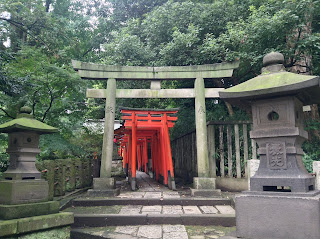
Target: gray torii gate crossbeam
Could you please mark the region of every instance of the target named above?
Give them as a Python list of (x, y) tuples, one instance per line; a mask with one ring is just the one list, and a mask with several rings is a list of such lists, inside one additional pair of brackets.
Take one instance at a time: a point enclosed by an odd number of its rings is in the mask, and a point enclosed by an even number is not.
[[(94, 190), (104, 191), (114, 187), (114, 182), (111, 177), (111, 172), (113, 141), (113, 127), (115, 116), (115, 106), (116, 98), (195, 98), (196, 137), (197, 147), (197, 169), (198, 177), (194, 179), (194, 185), (196, 189), (215, 189), (215, 176), (216, 166), (214, 161), (208, 159), (205, 98), (219, 98), (218, 92), (224, 90), (223, 88), (205, 88), (204, 79), (223, 78), (231, 77), (233, 73), (234, 69), (238, 68), (239, 62), (192, 66), (176, 66), (154, 67), (120, 66), (109, 66), (77, 61), (72, 61), (73, 67), (83, 79), (100, 80), (107, 80), (107, 89), (87, 89), (87, 98), (106, 98), (105, 115), (105, 121), (102, 154), (100, 175), (100, 179), (94, 179)], [(151, 84), (150, 89), (116, 89), (116, 80), (151, 80)], [(161, 89), (161, 80), (184, 80), (187, 79), (195, 79), (194, 88), (188, 89)]]

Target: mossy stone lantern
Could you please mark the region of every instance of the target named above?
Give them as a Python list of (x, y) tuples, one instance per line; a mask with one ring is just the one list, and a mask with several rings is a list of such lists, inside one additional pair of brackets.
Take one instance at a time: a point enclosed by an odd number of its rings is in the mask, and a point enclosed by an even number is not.
[(36, 202), (46, 201), (48, 198), (48, 184), (45, 180), (41, 179), (41, 174), (35, 167), (36, 155), (40, 153), (39, 144), (39, 139), (41, 134), (45, 134), (54, 133), (58, 131), (57, 129), (34, 119), (31, 113), (31, 109), (28, 107), (22, 107), (16, 119), (0, 125), (0, 133), (8, 133), (9, 137), (7, 153), (10, 155), (10, 165), (6, 172), (3, 173), (2, 179), (0, 182), (0, 204), (16, 204)]
[(249, 136), (257, 141), (259, 147), (260, 163), (257, 173), (250, 180), (250, 191), (246, 191), (236, 197), (236, 208), (237, 236), (248, 238), (320, 238), (320, 202), (319, 191), (315, 190), (315, 178), (306, 171), (302, 161), (303, 152), (301, 146), (308, 137), (307, 133), (304, 129), (304, 123), (303, 106), (320, 102), (319, 76), (302, 75), (286, 72), (283, 64), (285, 59), (281, 53), (274, 52), (264, 56), (261, 75), (219, 93), (221, 98), (233, 104), (244, 108), (252, 106), (253, 127)]

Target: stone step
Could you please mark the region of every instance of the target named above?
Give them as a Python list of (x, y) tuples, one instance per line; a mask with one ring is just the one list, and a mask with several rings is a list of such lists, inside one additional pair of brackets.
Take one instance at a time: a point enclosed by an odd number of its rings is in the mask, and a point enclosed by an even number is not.
[(71, 239), (103, 239), (107, 238), (112, 239), (136, 239), (140, 238), (153, 239), (206, 239), (204, 238), (211, 239), (215, 238), (224, 239), (236, 239), (236, 237), (232, 237), (229, 235), (234, 234), (235, 236), (235, 227), (207, 226), (186, 226), (179, 224), (173, 225), (164, 224), (160, 225), (144, 225), (122, 226), (112, 226), (93, 228), (76, 228), (71, 230)]
[(125, 205), (150, 205), (148, 206), (157, 205), (178, 205), (187, 206), (189, 205), (202, 206), (229, 205), (231, 205), (231, 200), (223, 198), (174, 198), (170, 199), (170, 198), (166, 199), (162, 198), (101, 198), (81, 198), (73, 200), (72, 205), (75, 207), (80, 206), (84, 207), (89, 206), (102, 206)]
[(175, 225), (179, 224), (184, 225), (217, 225), (226, 227), (230, 227), (235, 226), (235, 214), (134, 214), (130, 215), (120, 214), (74, 214), (74, 223), (72, 226), (73, 228), (94, 227), (116, 226), (131, 225), (147, 225), (166, 224)]

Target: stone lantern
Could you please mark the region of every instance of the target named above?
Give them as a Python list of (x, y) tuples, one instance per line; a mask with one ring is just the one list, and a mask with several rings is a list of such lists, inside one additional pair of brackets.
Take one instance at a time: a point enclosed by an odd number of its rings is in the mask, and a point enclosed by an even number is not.
[(16, 119), (0, 125), (0, 133), (8, 133), (9, 139), (7, 152), (10, 156), (10, 164), (8, 170), (3, 173), (2, 179), (0, 182), (0, 204), (17, 204), (48, 201), (48, 184), (46, 180), (41, 179), (41, 173), (35, 168), (36, 155), (40, 153), (39, 144), (39, 139), (41, 134), (55, 133), (59, 130), (34, 119), (31, 113), (31, 109), (28, 107), (22, 107)]
[(320, 210), (319, 191), (315, 190), (315, 178), (306, 171), (302, 161), (303, 152), (301, 146), (304, 140), (308, 138), (308, 134), (304, 129), (304, 123), (303, 106), (320, 102), (319, 76), (302, 75), (286, 72), (283, 65), (284, 59), (282, 54), (274, 52), (264, 56), (261, 75), (219, 93), (221, 98), (241, 107), (251, 107), (253, 120), (253, 128), (250, 133), (250, 137), (256, 141), (259, 147), (260, 163), (258, 171), (250, 180), (250, 191), (247, 191), (236, 197), (236, 208), (237, 236), (247, 238), (292, 238), (320, 238)]

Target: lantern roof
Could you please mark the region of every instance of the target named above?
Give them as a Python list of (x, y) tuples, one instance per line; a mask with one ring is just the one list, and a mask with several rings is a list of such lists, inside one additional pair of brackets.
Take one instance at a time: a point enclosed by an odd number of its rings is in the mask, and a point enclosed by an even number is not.
[(40, 134), (45, 134), (54, 133), (58, 132), (58, 129), (48, 125), (33, 118), (31, 114), (31, 109), (28, 107), (22, 107), (16, 119), (10, 121), (0, 125), (0, 133), (7, 133), (23, 131), (32, 131), (36, 132)]
[(295, 95), (305, 104), (320, 103), (320, 98), (319, 77), (317, 76), (298, 74), (292, 73), (285, 71), (284, 62), (284, 58), (282, 54), (277, 52), (273, 52), (266, 55), (263, 60), (263, 64), (262, 73), (258, 76), (238, 85), (234, 86), (223, 91), (219, 92), (220, 98), (224, 99), (236, 104), (242, 104), (248, 101), (256, 99), (268, 98), (276, 96)]

